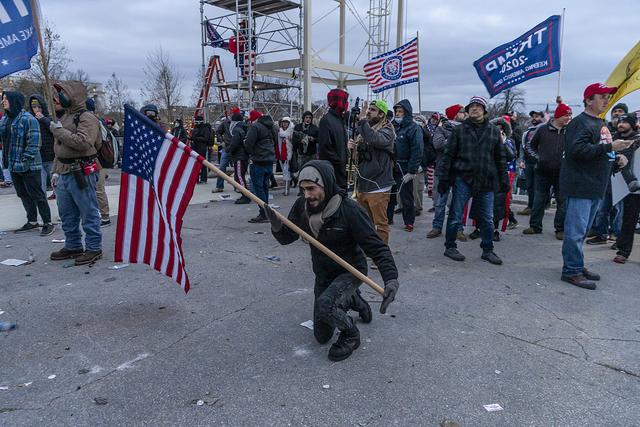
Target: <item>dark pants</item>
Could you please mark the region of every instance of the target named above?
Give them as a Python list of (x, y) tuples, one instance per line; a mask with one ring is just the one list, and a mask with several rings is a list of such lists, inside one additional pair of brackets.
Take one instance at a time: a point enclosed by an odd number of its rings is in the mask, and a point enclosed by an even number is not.
[(336, 328), (341, 331), (353, 331), (356, 327), (353, 320), (347, 312), (353, 303), (353, 299), (356, 294), (357, 289), (361, 282), (349, 273), (343, 273), (328, 284), (316, 280), (314, 291), (315, 298), (314, 309), (314, 335), (319, 343), (327, 343), (331, 338)]
[(234, 162), (234, 180), (241, 185), (247, 189), (246, 176), (248, 164), (248, 161), (244, 160), (238, 160)]
[[(462, 178), (456, 177), (452, 191), (452, 200), (447, 221), (445, 243), (445, 248), (457, 248), (456, 238), (461, 226), (461, 221), (465, 205), (472, 196), (472, 188)], [(494, 192), (481, 192), (483, 193), (473, 194), (473, 204), (476, 210), (476, 220), (480, 231), (481, 243), (481, 248), (485, 251), (493, 250), (493, 232), (494, 228), (493, 219), (493, 208)]]
[[(255, 163), (250, 165), (250, 173), (253, 189), (253, 193), (264, 202), (268, 204), (268, 200), (270, 183), (270, 178), (272, 175), (273, 166), (271, 164), (267, 165), (260, 165)], [(261, 206), (258, 211), (262, 217), (266, 214)]]
[(543, 219), (546, 206), (549, 204), (551, 191), (553, 188), (553, 193), (556, 200), (556, 213), (554, 219), (554, 227), (556, 231), (563, 231), (566, 211), (566, 201), (564, 197), (560, 196), (559, 189), (559, 171), (555, 172), (546, 172), (536, 171), (535, 178), (534, 202), (530, 219), (530, 227), (541, 231), (543, 227)]
[(527, 205), (529, 209), (533, 209), (534, 202), (535, 188), (535, 176), (536, 178), (535, 168), (538, 161), (532, 160), (525, 160), (525, 170), (526, 188), (528, 199)]
[(41, 182), (41, 170), (20, 173), (16, 172), (11, 172), (12, 181), (17, 195), (21, 200), (27, 215), (27, 220), (32, 223), (37, 223), (38, 211), (44, 224), (51, 224), (51, 214), (47, 199), (46, 193), (43, 192)]
[[(207, 157), (208, 147), (204, 144), (194, 144), (193, 147), (194, 151), (195, 151), (206, 159)], [(198, 178), (198, 182), (202, 182), (206, 183), (207, 182), (208, 174), (209, 171), (207, 167), (203, 166), (202, 167)]]
[(617, 238), (618, 254), (628, 258), (630, 256), (632, 249), (636, 225), (640, 214), (640, 194), (628, 194), (623, 200), (623, 216), (621, 230)]
[(387, 212), (387, 218), (393, 218), (398, 196), (399, 195), (401, 201), (403, 221), (405, 225), (414, 225), (415, 219), (415, 208), (413, 187), (413, 181), (402, 184), (402, 174), (394, 174), (395, 185), (393, 187), (391, 191), (390, 200)]
[(591, 229), (596, 235), (604, 239), (608, 238), (609, 234), (614, 234), (617, 236), (620, 232), (623, 206), (621, 202), (620, 202), (615, 205), (612, 204), (612, 199), (611, 184), (609, 183), (604, 197), (602, 200)]

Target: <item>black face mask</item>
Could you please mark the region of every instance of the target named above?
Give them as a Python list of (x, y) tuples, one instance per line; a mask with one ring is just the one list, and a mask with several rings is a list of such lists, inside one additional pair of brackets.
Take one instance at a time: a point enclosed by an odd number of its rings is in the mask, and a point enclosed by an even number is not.
[(71, 105), (71, 100), (69, 99), (64, 91), (61, 91), (57, 93), (60, 103), (60, 105), (64, 108), (69, 108)]

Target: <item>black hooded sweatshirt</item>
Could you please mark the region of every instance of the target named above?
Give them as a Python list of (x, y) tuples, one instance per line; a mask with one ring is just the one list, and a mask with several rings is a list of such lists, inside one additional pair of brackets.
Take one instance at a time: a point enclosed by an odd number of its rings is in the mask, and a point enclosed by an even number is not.
[(55, 159), (54, 146), (54, 137), (50, 130), (49, 125), (51, 119), (47, 104), (43, 96), (39, 94), (33, 94), (29, 97), (28, 104), (28, 111), (35, 117), (33, 110), (31, 107), (31, 103), (33, 99), (37, 99), (41, 106), (42, 110), (43, 118), (38, 120), (40, 125), (41, 145), (40, 152), (42, 158), (42, 162), (51, 162)]
[[(326, 219), (319, 232), (317, 240), (364, 274), (367, 275), (367, 263), (365, 254), (373, 259), (378, 268), (385, 283), (398, 277), (397, 269), (390, 249), (379, 237), (367, 213), (353, 200), (346, 196), (346, 192), (337, 186), (332, 164), (327, 161), (319, 160), (312, 160), (304, 166), (317, 168), (323, 180), (325, 192), (325, 201), (329, 200), (336, 194), (340, 194), (342, 201), (336, 212), (330, 217)], [(322, 287), (326, 287), (337, 277), (347, 271), (342, 267), (314, 246), (310, 244), (313, 271), (316, 276), (316, 284)], [(294, 204), (288, 216), (291, 221), (312, 236), (304, 197), (299, 197)], [(294, 242), (300, 236), (284, 225), (281, 230), (273, 233), (278, 242), (284, 245)]]
[(9, 110), (5, 110), (5, 114), (7, 115), (7, 121), (3, 136), (1, 135), (3, 142), (2, 164), (4, 168), (8, 168), (9, 158), (9, 154), (11, 150), (11, 130), (13, 121), (20, 113), (22, 111), (25, 99), (21, 93), (12, 91), (5, 91), (4, 94), (7, 98), (10, 106)]

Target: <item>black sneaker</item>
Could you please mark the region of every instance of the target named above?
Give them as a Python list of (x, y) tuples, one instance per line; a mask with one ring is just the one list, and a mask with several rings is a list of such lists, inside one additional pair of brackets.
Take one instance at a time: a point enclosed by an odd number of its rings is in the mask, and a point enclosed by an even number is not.
[(41, 230), (40, 235), (41, 236), (48, 236), (54, 233), (54, 226), (50, 223), (46, 223), (48, 224), (44, 224)]
[(448, 257), (453, 260), (456, 261), (463, 261), (465, 260), (465, 256), (460, 253), (456, 248), (447, 248), (444, 253), (444, 256)]
[(100, 223), (100, 227), (105, 227), (111, 225), (111, 221), (110, 218), (101, 218)]
[(36, 229), (37, 229), (40, 227), (38, 223), (35, 223), (27, 222), (20, 228), (14, 231), (16, 233), (20, 233), (30, 231)]
[(250, 223), (267, 223), (269, 222), (268, 218), (264, 215), (259, 215), (247, 221)]
[(102, 251), (86, 251), (85, 253), (75, 259), (75, 265), (78, 266), (84, 265), (91, 264), (102, 258)]
[(341, 361), (346, 359), (360, 346), (360, 337), (358, 329), (354, 327), (352, 331), (341, 331), (338, 339), (331, 347), (328, 354), (328, 358), (332, 361)]
[(250, 204), (251, 202), (251, 200), (243, 195), (244, 196), (242, 196), (234, 201), (234, 204)]
[(72, 250), (65, 248), (63, 248), (58, 251), (52, 252), (50, 255), (50, 259), (55, 261), (71, 259), (78, 258), (84, 254), (84, 249), (78, 249)]
[(596, 236), (585, 241), (589, 245), (603, 245), (607, 243), (608, 241), (607, 239), (600, 236)]
[(472, 233), (469, 234), (469, 239), (474, 240), (480, 237), (480, 233), (479, 229), (475, 229)]
[(482, 254), (481, 258), (486, 261), (494, 265), (502, 265), (503, 261), (492, 251), (486, 251)]

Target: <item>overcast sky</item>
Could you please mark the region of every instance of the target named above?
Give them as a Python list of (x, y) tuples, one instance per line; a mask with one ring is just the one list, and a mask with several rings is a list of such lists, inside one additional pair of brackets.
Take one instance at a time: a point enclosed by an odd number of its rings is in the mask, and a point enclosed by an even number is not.
[[(408, 20), (406, 24), (407, 40), (420, 31), (420, 54), (423, 110), (441, 110), (453, 103), (465, 103), (471, 95), (489, 96), (472, 65), (474, 61), (494, 48), (517, 37), (548, 17), (562, 12), (562, 7), (566, 7), (561, 95), (568, 104), (580, 104), (584, 87), (593, 82), (605, 81), (611, 71), (640, 37), (640, 3), (636, 0), (620, 0), (612, 3), (590, 0), (557, 2), (531, 1), (458, 1), (406, 0)], [(195, 79), (201, 63), (199, 15), (199, 2), (195, 0), (113, 0), (106, 2), (79, 0), (41, 0), (44, 18), (52, 23), (66, 44), (73, 62), (69, 68), (85, 70), (93, 81), (106, 82), (113, 71), (127, 83), (134, 99), (140, 99), (143, 76), (142, 71), (147, 53), (161, 46), (168, 51), (184, 77), (182, 87), (184, 103), (191, 103)], [(338, 13), (336, 9), (313, 27), (313, 47), (324, 60), (338, 62)], [(558, 77), (555, 73), (518, 85), (526, 90), (527, 108), (543, 109), (548, 102), (553, 109)], [(356, 60), (367, 39), (364, 31), (352, 13), (347, 11), (347, 64), (361, 67), (367, 60), (366, 53)], [(313, 21), (318, 19), (336, 7), (337, 3), (331, 0), (313, 0)], [(369, 0), (348, 0), (366, 23)], [(235, 74), (232, 55), (216, 49), (221, 56), (227, 77)], [(417, 106), (417, 84), (405, 86), (405, 95)], [(640, 91), (625, 98), (631, 109), (640, 109)], [(313, 99), (323, 99), (328, 88), (319, 83), (313, 86)], [(205, 5), (205, 14), (210, 18), (226, 14), (224, 10)], [(353, 96), (365, 96), (365, 87), (354, 86), (348, 89)], [(392, 47), (395, 41), (396, 10), (390, 19)], [(207, 56), (215, 51), (207, 47)]]

